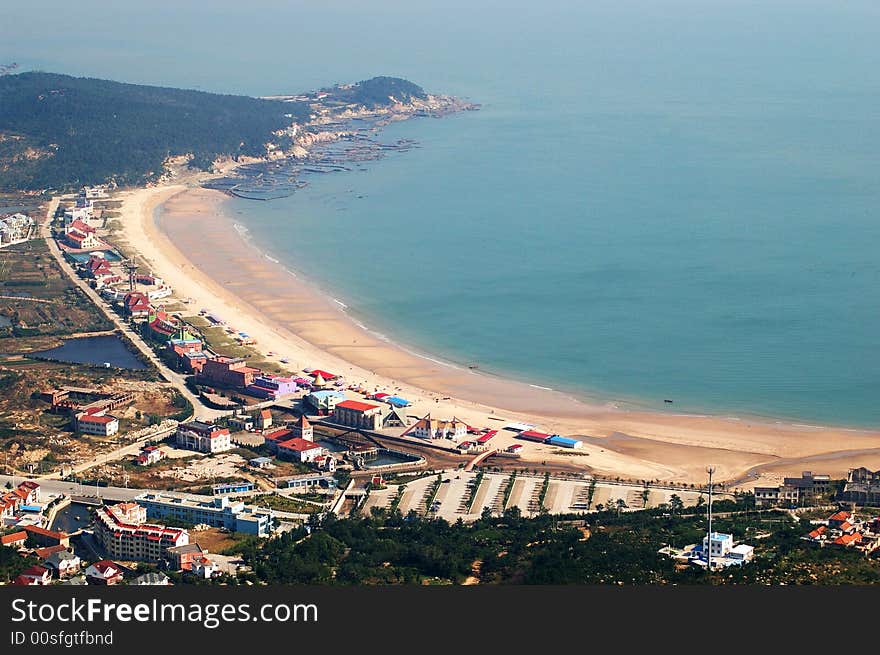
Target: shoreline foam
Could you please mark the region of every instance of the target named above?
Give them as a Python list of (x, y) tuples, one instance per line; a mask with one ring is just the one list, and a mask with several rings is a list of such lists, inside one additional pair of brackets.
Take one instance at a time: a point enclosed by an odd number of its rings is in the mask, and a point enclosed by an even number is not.
[[(194, 298), (194, 305), (237, 316), (236, 323), (257, 339), (259, 349), (288, 355), (292, 365), (336, 369), (349, 381), (366, 382), (366, 387), (397, 391), (441, 417), (456, 416), (479, 425), (501, 425), (497, 420), (534, 422), (549, 431), (590, 436), (581, 457), (570, 457), (546, 445), (529, 448), (524, 461), (566, 462), (607, 475), (652, 480), (704, 481), (706, 465), (715, 464), (720, 479), (736, 479), (756, 467), (771, 470), (778, 460), (797, 471), (797, 461), (823, 455), (824, 472), (843, 474), (851, 466), (880, 466), (880, 431), (765, 421), (748, 418), (622, 410), (583, 402), (526, 382), (508, 380), (455, 367), (432, 357), (410, 351), (376, 335), (297, 274), (266, 258), (222, 211), (223, 193), (178, 185), (135, 190), (126, 194), (122, 222), (127, 241), (176, 289), (176, 296)], [(498, 447), (513, 442), (502, 430)], [(856, 450), (866, 453), (853, 460), (844, 453)], [(159, 204), (165, 205), (162, 217), (153, 217)], [(229, 277), (233, 267), (241, 278)]]

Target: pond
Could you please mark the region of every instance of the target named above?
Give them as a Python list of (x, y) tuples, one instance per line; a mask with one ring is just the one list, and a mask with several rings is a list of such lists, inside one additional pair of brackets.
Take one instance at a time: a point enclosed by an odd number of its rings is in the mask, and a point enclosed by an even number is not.
[(28, 354), (31, 357), (42, 358), (69, 363), (101, 365), (132, 370), (141, 370), (147, 368), (126, 346), (118, 336), (110, 335), (72, 339), (66, 340), (62, 346)]

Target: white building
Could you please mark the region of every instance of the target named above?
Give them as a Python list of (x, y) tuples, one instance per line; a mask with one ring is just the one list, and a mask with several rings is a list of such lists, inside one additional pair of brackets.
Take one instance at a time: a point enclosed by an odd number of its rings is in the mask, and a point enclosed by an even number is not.
[(712, 558), (722, 558), (727, 556), (733, 546), (733, 536), (730, 534), (714, 532), (703, 538), (703, 553), (709, 552)]
[(281, 442), (277, 444), (278, 457), (285, 457), (303, 463), (313, 463), (316, 459), (324, 454), (324, 448), (309, 440), (300, 438), (295, 438)]
[(221, 428), (214, 425), (197, 421), (179, 424), (176, 433), (176, 444), (181, 447), (205, 453), (215, 453), (232, 449), (231, 436), (228, 428)]
[(75, 415), (75, 429), (80, 432), (95, 435), (107, 437), (116, 434), (119, 429), (119, 422), (117, 418), (111, 415), (97, 414), (79, 413)]
[(752, 561), (754, 558), (754, 547), (746, 544), (739, 544), (731, 549), (728, 554), (728, 560), (731, 560), (735, 564), (743, 564)]
[(14, 214), (0, 220), (0, 245), (6, 245), (27, 240), (30, 236), (35, 224), (35, 220), (23, 214)]
[(457, 439), (464, 438), (467, 434), (468, 426), (462, 421), (454, 417), (450, 421), (431, 418), (429, 414), (421, 419), (405, 432), (404, 435), (434, 440), (446, 438), (451, 439)]
[(111, 556), (122, 560), (161, 561), (165, 556), (168, 548), (183, 546), (189, 544), (189, 535), (187, 530), (146, 523), (147, 509), (135, 503), (127, 502), (108, 507), (100, 507), (95, 512), (95, 535), (98, 541)]

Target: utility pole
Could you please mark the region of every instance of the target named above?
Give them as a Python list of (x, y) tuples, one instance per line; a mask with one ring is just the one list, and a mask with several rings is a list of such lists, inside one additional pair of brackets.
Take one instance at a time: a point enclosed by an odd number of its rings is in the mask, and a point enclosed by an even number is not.
[(707, 468), (708, 478), (708, 527), (707, 550), (707, 571), (711, 572), (712, 521), (712, 501), (713, 485), (712, 481), (715, 470), (713, 466)]

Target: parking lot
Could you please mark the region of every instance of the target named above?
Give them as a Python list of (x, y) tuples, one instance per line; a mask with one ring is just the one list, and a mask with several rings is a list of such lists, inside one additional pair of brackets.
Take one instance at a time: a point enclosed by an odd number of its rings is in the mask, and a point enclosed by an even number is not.
[[(598, 506), (618, 507), (618, 500), (623, 500), (626, 509), (640, 509), (670, 502), (671, 495), (677, 495), (686, 506), (696, 504), (700, 495), (698, 490), (682, 490), (659, 488), (646, 488), (640, 485), (598, 481), (592, 484), (589, 479), (550, 478), (542, 504), (540, 499), (545, 477), (538, 475), (518, 475), (513, 478), (507, 473), (485, 473), (469, 507), (471, 487), (477, 476), (475, 472), (465, 473), (459, 469), (442, 473), (443, 480), (429, 509), (428, 504), (437, 476), (424, 477), (407, 484), (398, 509), (404, 514), (414, 509), (418, 514), (440, 517), (450, 522), (476, 520), (486, 507), (498, 515), (506, 508), (517, 506), (524, 516), (535, 516), (543, 509), (554, 514), (575, 513), (596, 510)], [(372, 491), (364, 508), (366, 514), (373, 507), (390, 507), (398, 492), (398, 485), (390, 485), (387, 489)], [(512, 482), (512, 486), (505, 505), (505, 490)]]

